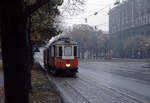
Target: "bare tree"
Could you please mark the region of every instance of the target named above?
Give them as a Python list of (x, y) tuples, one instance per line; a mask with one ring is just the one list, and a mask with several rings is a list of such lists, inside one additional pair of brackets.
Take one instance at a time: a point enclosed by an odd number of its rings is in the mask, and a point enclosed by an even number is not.
[(97, 58), (101, 56), (103, 56), (104, 57), (109, 55), (110, 47), (110, 43), (109, 36), (107, 34), (100, 30), (98, 31), (96, 30), (92, 27), (88, 25), (80, 24), (82, 25), (74, 25), (73, 29), (70, 31), (69, 31), (72, 38), (73, 39), (79, 43), (79, 53), (81, 58)]
[(85, 6), (85, 0), (69, 0), (65, 1), (61, 8), (62, 10), (63, 8), (62, 13), (64, 15), (77, 15), (82, 12), (84, 11), (83, 6), (84, 4)]

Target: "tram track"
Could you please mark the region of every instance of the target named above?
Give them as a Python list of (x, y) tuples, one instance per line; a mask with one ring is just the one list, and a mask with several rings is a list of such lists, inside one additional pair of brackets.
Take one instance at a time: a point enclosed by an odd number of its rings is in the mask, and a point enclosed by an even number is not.
[[(76, 77), (76, 78), (69, 77), (63, 76), (53, 76), (49, 74), (50, 79), (51, 78), (50, 82), (51, 80), (55, 86), (56, 85), (57, 88), (60, 92), (63, 98), (66, 102), (63, 103), (104, 103), (149, 103), (147, 98), (143, 97), (138, 97), (143, 95), (140, 94), (136, 94), (140, 92), (134, 92), (135, 90), (131, 91), (133, 90), (130, 91), (130, 88), (124, 88), (124, 86), (119, 87), (117, 84), (111, 84), (111, 82), (114, 83), (120, 82), (120, 80), (122, 80), (121, 83), (124, 81), (128, 83), (133, 82), (137, 84), (143, 85), (148, 85), (146, 84), (141, 84), (143, 83), (135, 80), (132, 80), (132, 78), (125, 77), (109, 73), (110, 72), (97, 72), (93, 71), (83, 68), (80, 67), (80, 70)], [(104, 81), (107, 80), (108, 80), (108, 82)], [(140, 87), (138, 85), (136, 86)]]
[(68, 81), (63, 79), (63, 80), (63, 82), (59, 82), (62, 80), (62, 77), (61, 80), (58, 80), (58, 78), (51, 76), (53, 75), (47, 75), (49, 76), (49, 80), (54, 83), (54, 84), (62, 97), (64, 101), (64, 103), (92, 103), (84, 96), (75, 88), (68, 83)]
[(79, 96), (83, 98), (84, 98), (85, 102), (84, 100), (84, 103), (92, 103), (84, 96), (77, 90), (72, 86), (65, 80), (65, 81), (70, 88), (75, 91), (78, 95)]
[[(64, 95), (69, 94), (70, 97), (68, 98), (72, 99), (71, 102), (67, 102), (69, 103), (100, 103), (98, 102), (93, 102), (89, 100), (91, 98), (82, 94), (84, 93), (79, 90), (82, 90), (77, 88), (79, 87), (74, 87), (74, 85), (71, 85), (72, 82), (77, 81), (79, 82), (77, 83), (83, 86), (87, 87), (87, 89), (92, 87), (93, 89), (93, 87), (97, 89), (98, 87), (98, 90), (101, 90), (101, 95), (103, 96), (99, 97), (105, 100), (105, 98), (106, 99), (104, 95), (103, 94), (107, 95), (108, 97), (115, 98), (121, 98), (119, 99), (118, 99), (116, 103), (146, 103), (148, 102), (144, 102), (128, 95), (121, 92), (109, 86), (102, 84), (98, 85), (100, 84), (95, 83), (88, 78), (85, 79), (87, 80), (85, 80), (81, 78), (79, 77), (81, 76), (77, 76), (77, 78), (58, 78), (61, 80), (57, 80), (59, 79), (52, 76), (49, 76), (54, 79), (55, 83), (57, 83), (57, 87), (59, 84), (59, 89), (63, 94)], [(75, 96), (78, 100), (78, 102), (74, 98)], [(112, 101), (110, 100), (106, 100), (107, 101)], [(63, 98), (67, 99), (66, 97)], [(59, 82), (62, 81), (64, 82)], [(63, 92), (65, 91), (66, 93)], [(123, 101), (125, 102), (120, 102)]]
[[(104, 89), (109, 90), (109, 95), (108, 92), (104, 92), (107, 93), (109, 96), (111, 91), (112, 93), (113, 91), (113, 93), (118, 95), (119, 93), (120, 95), (121, 96), (131, 99), (132, 101), (133, 99), (133, 103), (149, 103), (147, 101), (140, 99), (137, 98), (126, 93), (121, 91), (118, 89), (116, 89), (106, 84), (102, 83), (99, 81), (97, 83), (96, 79), (95, 81), (88, 78), (87, 77), (85, 81), (85, 79), (81, 79), (79, 76), (78, 80), (79, 79), (84, 82), (87, 83), (88, 83), (95, 86), (99, 88), (103, 88)], [(84, 76), (83, 74), (82, 76)]]

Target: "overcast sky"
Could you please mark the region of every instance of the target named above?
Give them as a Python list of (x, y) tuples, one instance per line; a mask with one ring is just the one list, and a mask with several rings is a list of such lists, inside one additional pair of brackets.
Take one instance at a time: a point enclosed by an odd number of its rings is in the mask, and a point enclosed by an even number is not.
[[(113, 7), (113, 3), (117, 0), (86, 0), (86, 5), (84, 6), (84, 10), (86, 10), (77, 16), (72, 16), (70, 17), (74, 19), (65, 19), (66, 22), (68, 26), (70, 26), (74, 24), (85, 24), (85, 19), (86, 17), (88, 22), (86, 23), (94, 27), (96, 26), (100, 29), (105, 30), (103, 31), (108, 31), (109, 27), (108, 29), (108, 13), (109, 9)], [(94, 15), (95, 11), (96, 12), (99, 11), (97, 15)], [(102, 9), (104, 10), (101, 10)]]

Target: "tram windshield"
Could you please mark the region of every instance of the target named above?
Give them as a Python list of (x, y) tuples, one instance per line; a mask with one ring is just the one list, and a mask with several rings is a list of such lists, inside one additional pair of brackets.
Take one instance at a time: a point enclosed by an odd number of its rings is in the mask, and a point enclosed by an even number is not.
[(65, 46), (64, 49), (64, 56), (72, 56), (72, 47), (70, 46)]

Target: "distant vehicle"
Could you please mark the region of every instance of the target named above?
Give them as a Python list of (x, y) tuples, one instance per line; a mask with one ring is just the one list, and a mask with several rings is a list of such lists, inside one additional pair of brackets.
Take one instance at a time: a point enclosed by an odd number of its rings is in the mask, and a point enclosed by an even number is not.
[(71, 74), (72, 75), (76, 75), (76, 74), (78, 70), (78, 46), (77, 42), (74, 41), (69, 38), (61, 38), (57, 40), (52, 43), (51, 44), (48, 48), (44, 50), (44, 65), (49, 69), (46, 69), (54, 74), (56, 74), (58, 72), (66, 72)]

